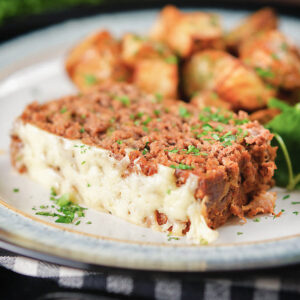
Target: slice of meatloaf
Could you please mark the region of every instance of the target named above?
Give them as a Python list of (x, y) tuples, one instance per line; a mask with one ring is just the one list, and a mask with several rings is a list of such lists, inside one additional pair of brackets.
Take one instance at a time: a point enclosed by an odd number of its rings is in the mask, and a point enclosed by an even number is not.
[[(266, 191), (273, 185), (272, 177), (274, 172), (276, 149), (270, 145), (272, 134), (258, 123), (249, 121), (246, 113), (241, 112), (237, 115), (227, 111), (221, 111), (214, 108), (205, 108), (201, 111), (193, 105), (176, 100), (163, 100), (158, 96), (145, 95), (134, 87), (126, 84), (104, 85), (93, 92), (83, 95), (70, 96), (43, 104), (33, 103), (28, 106), (16, 122), (12, 134), (11, 155), (13, 164), (18, 171), (28, 173), (32, 178), (48, 187), (54, 187), (60, 193), (69, 193), (73, 199), (88, 206), (108, 212), (140, 225), (147, 226), (178, 235), (186, 235), (196, 242), (213, 241), (216, 237), (216, 232), (212, 230), (225, 223), (228, 218), (233, 215), (243, 218), (245, 212), (273, 212), (274, 195)], [(265, 201), (257, 201), (262, 194)]]

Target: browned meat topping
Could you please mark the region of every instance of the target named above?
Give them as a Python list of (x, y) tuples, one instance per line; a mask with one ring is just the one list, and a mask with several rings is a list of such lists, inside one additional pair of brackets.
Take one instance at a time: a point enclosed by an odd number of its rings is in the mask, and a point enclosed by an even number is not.
[[(271, 147), (272, 134), (258, 123), (249, 121), (247, 113), (241, 112), (237, 115), (225, 110), (221, 111), (214, 108), (205, 108), (201, 110), (192, 105), (176, 100), (163, 100), (159, 95), (153, 96), (143, 94), (133, 86), (125, 84), (105, 85), (88, 94), (67, 97), (44, 104), (33, 103), (28, 106), (21, 117), (22, 121), (33, 124), (51, 133), (70, 139), (80, 139), (82, 143), (103, 148), (111, 151), (117, 160), (121, 160), (126, 154), (126, 148), (133, 150), (129, 153), (130, 163), (127, 172), (138, 172), (137, 163), (142, 173), (149, 176), (156, 173), (160, 164), (173, 168), (177, 186), (184, 184), (191, 173), (198, 175), (198, 187), (195, 193), (195, 199), (203, 199), (203, 213), (210, 227), (216, 227), (224, 223), (231, 214), (243, 217), (242, 205), (247, 205), (250, 199), (259, 192), (268, 189), (272, 183), (272, 178), (275, 167), (274, 161), (277, 149)], [(159, 223), (166, 223), (166, 218), (158, 213), (157, 218)]]

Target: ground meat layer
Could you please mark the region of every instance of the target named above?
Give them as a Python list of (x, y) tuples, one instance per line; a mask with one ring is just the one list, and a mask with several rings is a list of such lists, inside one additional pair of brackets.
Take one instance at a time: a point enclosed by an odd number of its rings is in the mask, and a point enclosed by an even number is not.
[[(272, 134), (256, 122), (249, 122), (247, 113), (241, 112), (237, 115), (227, 111), (221, 111), (214, 108), (205, 108), (201, 111), (193, 105), (176, 100), (163, 100), (160, 95), (153, 96), (144, 94), (134, 87), (126, 84), (104, 85), (85, 95), (68, 96), (45, 104), (32, 103), (25, 110), (20, 118), (25, 123), (30, 123), (51, 133), (70, 139), (79, 139), (85, 144), (104, 148), (112, 152), (115, 158), (119, 160), (126, 155), (126, 148), (134, 149), (128, 154), (131, 162), (126, 173), (135, 172), (141, 172), (149, 177), (156, 173), (160, 164), (173, 168), (178, 187), (185, 183), (190, 174), (198, 176), (198, 187), (195, 192), (195, 198), (203, 203), (202, 211), (207, 223), (211, 228), (215, 228), (223, 224), (232, 214), (240, 217), (244, 217), (243, 206), (247, 205), (256, 197), (271, 186), (275, 166), (274, 161), (277, 150), (270, 145)], [(13, 136), (12, 143), (12, 157), (15, 162), (16, 149), (21, 147), (17, 136)], [(264, 212), (272, 212), (273, 208), (264, 210)]]

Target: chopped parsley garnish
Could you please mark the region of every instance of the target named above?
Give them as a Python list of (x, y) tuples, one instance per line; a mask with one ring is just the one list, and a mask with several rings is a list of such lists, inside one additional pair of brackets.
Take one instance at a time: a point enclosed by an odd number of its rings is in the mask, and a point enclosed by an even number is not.
[(86, 74), (85, 76), (84, 74), (84, 79), (86, 84), (89, 85), (93, 85), (97, 83), (97, 79), (94, 75), (90, 74)]
[(51, 196), (57, 196), (57, 195), (56, 191), (54, 187), (51, 187)]
[(81, 116), (82, 119), (86, 119), (86, 115), (84, 114), (82, 115)]
[(168, 189), (167, 192), (168, 195), (172, 194), (171, 193), (171, 189)]
[(274, 73), (270, 70), (263, 69), (259, 67), (256, 67), (255, 70), (258, 75), (263, 78), (273, 78), (275, 77)]
[(148, 133), (149, 131), (149, 129), (145, 126), (142, 127), (143, 131)]
[(63, 113), (67, 112), (67, 108), (65, 107), (63, 107), (60, 111), (61, 114), (65, 114)]
[(177, 64), (178, 62), (178, 60), (176, 56), (175, 55), (171, 55), (167, 57), (166, 56), (165, 60), (167, 63), (172, 64)]
[(174, 169), (189, 170), (194, 169), (194, 167), (189, 165), (183, 164), (179, 163), (181, 164), (175, 165), (171, 165), (170, 167)]
[[(51, 208), (55, 209), (55, 212), (48, 211), (44, 211), (36, 212), (36, 215), (46, 216), (57, 217), (55, 221), (57, 223), (73, 223), (73, 221), (76, 221), (79, 225), (77, 217), (78, 218), (83, 217), (85, 216), (84, 211), (87, 208), (84, 208), (72, 202), (69, 194), (64, 194), (60, 196), (53, 196), (53, 191), (51, 191), (51, 195), (50, 199), (55, 203), (55, 205), (51, 205)], [(41, 206), (42, 210), (48, 208), (48, 206)]]
[(287, 42), (286, 44), (285, 42), (281, 44), (281, 50), (286, 51), (288, 47)]
[(141, 123), (146, 126), (151, 122), (152, 119), (149, 115), (146, 120)]
[(158, 103), (162, 102), (163, 98), (162, 94), (158, 93), (156, 93), (155, 96)]
[(183, 118), (187, 118), (191, 116), (191, 114), (185, 107), (181, 106), (179, 108), (179, 115)]
[(256, 218), (252, 221), (255, 222), (260, 222), (260, 219), (258, 218)]
[(279, 58), (277, 54), (276, 53), (272, 53), (271, 56), (274, 60), (279, 60)]
[(93, 222), (90, 221), (86, 222), (86, 224), (93, 224), (91, 223)]
[(175, 153), (179, 152), (179, 149), (173, 148), (175, 149), (169, 150), (164, 150), (170, 152), (171, 153)]
[(155, 116), (159, 117), (160, 113), (160, 110), (155, 109), (153, 112), (154, 112)]
[(189, 145), (187, 151), (186, 149), (186, 154), (189, 154), (200, 155), (200, 150), (194, 146), (193, 145)]
[(91, 184), (87, 184), (87, 187), (91, 187)]
[(300, 213), (298, 211), (294, 211), (293, 214), (298, 215)]
[(298, 201), (294, 201), (290, 203), (293, 205), (295, 205), (300, 204), (300, 202)]
[(144, 112), (139, 112), (136, 114), (136, 118), (141, 118), (144, 114)]
[(143, 155), (145, 155), (150, 151), (149, 142), (146, 142), (145, 146), (142, 152)]
[(291, 197), (289, 196), (291, 195), (286, 195), (281, 199), (285, 200)]
[(13, 191), (14, 193), (18, 193), (19, 191), (19, 189), (18, 188), (14, 188)]
[(242, 235), (244, 233), (242, 232), (237, 232), (237, 235)]
[(82, 222), (80, 220), (76, 222), (75, 225), (78, 225)]
[(207, 123), (203, 125), (202, 128), (204, 131), (212, 131), (215, 129), (209, 124)]
[(123, 104), (123, 105), (128, 107), (130, 104), (130, 100), (128, 96), (123, 96), (121, 97), (120, 97), (115, 98)]
[(84, 127), (83, 127), (80, 129), (80, 133), (84, 133), (85, 131)]
[(87, 162), (85, 161), (83, 161), (82, 160), (81, 165), (83, 165)]
[(118, 140), (117, 141), (116, 140), (117, 144), (121, 145), (123, 142), (124, 141)]
[(178, 239), (180, 238), (171, 236), (172, 234), (172, 232), (170, 232), (167, 234), (168, 240), (168, 241), (175, 240), (180, 240)]

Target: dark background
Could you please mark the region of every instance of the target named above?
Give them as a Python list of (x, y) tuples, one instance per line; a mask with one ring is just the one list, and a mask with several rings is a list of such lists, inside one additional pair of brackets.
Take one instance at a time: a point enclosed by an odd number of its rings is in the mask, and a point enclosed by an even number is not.
[(197, 0), (166, 1), (156, 0), (0, 0), (0, 42), (10, 39), (24, 33), (72, 18), (77, 18), (106, 12), (131, 10), (136, 9), (158, 8), (171, 3), (181, 7), (193, 6), (196, 7), (207, 7), (232, 8), (254, 10), (266, 6), (272, 6), (281, 14), (300, 16), (300, 0)]

